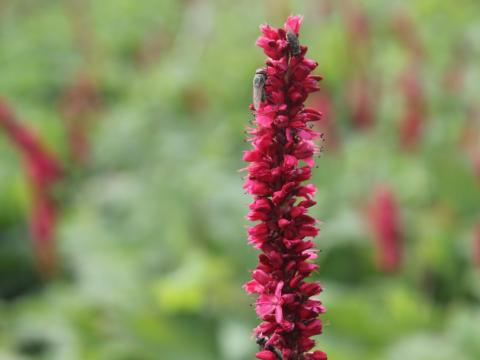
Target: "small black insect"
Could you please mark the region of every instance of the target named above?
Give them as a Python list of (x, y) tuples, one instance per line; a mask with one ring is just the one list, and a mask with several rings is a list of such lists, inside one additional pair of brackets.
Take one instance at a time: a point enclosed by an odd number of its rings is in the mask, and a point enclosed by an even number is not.
[(271, 345), (266, 345), (268, 338), (264, 337), (257, 337), (256, 342), (260, 347), (261, 349), (265, 349), (270, 351), (274, 353), (276, 356), (278, 360), (283, 360), (282, 354), (281, 353), (278, 349)]
[(290, 131), (291, 137), (293, 140), (293, 141), (297, 143), (301, 141), (301, 139), (299, 135), (298, 134), (296, 129), (292, 128)]
[(276, 356), (278, 360), (283, 360), (283, 358), (281, 352), (276, 348), (272, 346), (267, 346), (266, 349), (272, 351)]
[(265, 345), (268, 339), (265, 337), (257, 337), (256, 339), (256, 343), (261, 347), (263, 348)]
[(301, 52), (300, 45), (298, 37), (293, 31), (289, 30), (286, 35), (287, 41), (290, 48), (290, 52), (292, 56), (296, 56), (300, 55)]

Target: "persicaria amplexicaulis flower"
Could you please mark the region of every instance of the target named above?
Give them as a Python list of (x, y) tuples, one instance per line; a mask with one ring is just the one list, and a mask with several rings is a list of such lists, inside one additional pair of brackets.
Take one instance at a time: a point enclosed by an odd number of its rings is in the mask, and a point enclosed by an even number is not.
[(478, 223), (475, 228), (474, 230), (473, 243), (473, 251), (474, 263), (477, 268), (480, 268), (480, 223)]
[(96, 85), (92, 76), (86, 73), (80, 73), (72, 84), (65, 89), (60, 105), (60, 111), (66, 122), (66, 128), (68, 136), (70, 151), (70, 155), (73, 161), (79, 164), (85, 164), (90, 154), (88, 134), (93, 113), (97, 110), (101, 104), (100, 96), (97, 90)]
[(475, 154), (472, 158), (472, 164), (475, 175), (478, 181), (480, 181), (480, 150), (479, 152)]
[(404, 109), (400, 123), (399, 133), (400, 137), (400, 143), (405, 150), (414, 150), (420, 142), (423, 134), (423, 129), (427, 115), (427, 103), (422, 85), (422, 64), (424, 60), (424, 51), (422, 43), (412, 20), (406, 13), (400, 11), (395, 13), (392, 23), (395, 34), (408, 52), (409, 60), (400, 76), (400, 85), (405, 104)]
[(341, 5), (342, 14), (347, 32), (348, 43), (347, 47), (348, 55), (352, 64), (350, 77), (346, 83), (346, 103), (348, 106), (353, 125), (360, 129), (364, 129), (368, 128), (374, 124), (376, 115), (376, 105), (378, 102), (378, 85), (369, 75), (371, 72), (371, 57), (372, 47), (370, 23), (367, 12), (359, 4), (355, 4), (351, 2), (346, 2)]
[(380, 269), (385, 272), (393, 272), (399, 270), (402, 264), (403, 256), (403, 238), (400, 226), (399, 211), (397, 203), (394, 195), (388, 186), (380, 186), (375, 189), (370, 207), (370, 223), (377, 246), (377, 260)]
[(340, 141), (337, 130), (335, 126), (335, 110), (333, 101), (331, 95), (323, 88), (322, 91), (312, 96), (310, 103), (314, 107), (320, 111), (322, 115), (322, 121), (315, 124), (314, 130), (316, 129), (324, 134), (324, 147), (329, 150), (338, 150), (340, 146)]
[(257, 109), (251, 106), (255, 116), (253, 128), (247, 129), (252, 149), (245, 152), (243, 159), (249, 163), (244, 189), (254, 197), (247, 218), (258, 223), (248, 229), (249, 243), (261, 251), (258, 265), (252, 274), (253, 279), (243, 286), (249, 294), (258, 294), (255, 305), (257, 314), (263, 322), (253, 331), (262, 350), (255, 355), (260, 360), (322, 360), (327, 358), (325, 353), (319, 350), (311, 352), (316, 342), (310, 337), (322, 333), (322, 322), (317, 316), (325, 311), (320, 301), (313, 298), (322, 291), (321, 284), (304, 279), (319, 267), (311, 261), (317, 257), (312, 239), (318, 232), (315, 219), (308, 215), (308, 209), (317, 203), (312, 198), (316, 190), (315, 185), (304, 183), (310, 179), (315, 156), (320, 150), (312, 140), (321, 136), (308, 125), (321, 119), (321, 114), (316, 110), (303, 107), (308, 94), (319, 90), (317, 83), (322, 77), (310, 74), (317, 66), (317, 62), (304, 57), (308, 47), (300, 45), (300, 52), (293, 48), (299, 44), (292, 44), (292, 33), (298, 38), (302, 17), (290, 15), (283, 28), (274, 28), (264, 24), (260, 28), (263, 35), (258, 38), (257, 45), (263, 49), (266, 55), (264, 95)]
[(421, 80), (421, 68), (418, 61), (413, 61), (404, 71), (400, 77), (400, 84), (404, 99), (405, 104), (400, 126), (400, 142), (404, 149), (411, 150), (415, 148), (420, 142), (427, 113), (427, 105)]
[(30, 218), (30, 226), (37, 259), (40, 270), (43, 274), (50, 275), (55, 268), (55, 256), (54, 239), (56, 227), (57, 207), (52, 191), (54, 186), (63, 176), (63, 170), (57, 159), (51, 154), (43, 143), (33, 131), (18, 121), (8, 106), (0, 101), (0, 125), (4, 130), (14, 146), (18, 149), (24, 162), (32, 198), (32, 204)]

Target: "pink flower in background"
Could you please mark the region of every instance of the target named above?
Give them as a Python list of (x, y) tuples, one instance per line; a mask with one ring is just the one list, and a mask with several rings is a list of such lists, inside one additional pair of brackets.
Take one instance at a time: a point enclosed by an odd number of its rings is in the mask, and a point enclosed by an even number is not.
[(417, 112), (411, 110), (407, 108), (402, 118), (400, 125), (400, 141), (403, 148), (407, 150), (411, 150), (415, 148), (418, 144), (423, 130), (423, 116)]
[(414, 23), (413, 19), (404, 11), (400, 11), (397, 8), (394, 12), (393, 17), (391, 22), (393, 31), (396, 36), (405, 48), (409, 51), (413, 58), (418, 60), (424, 57), (425, 52), (424, 47), (421, 40)]
[(480, 183), (480, 107), (476, 105), (470, 105), (468, 111), (468, 115), (466, 123), (460, 135), (459, 140), (459, 145), (467, 156), (472, 168), (473, 174)]
[(51, 275), (54, 271), (56, 265), (55, 252), (55, 243), (54, 245), (57, 220), (57, 206), (54, 199), (50, 196), (46, 196), (42, 191), (37, 191), (33, 188), (32, 201), (32, 206), (30, 216), (30, 228), (34, 242), (36, 255), (39, 267), (41, 271), (44, 275)]
[(473, 246), (474, 252), (473, 250), (474, 259), (474, 263), (476, 267), (480, 268), (480, 223), (475, 227), (474, 231)]
[(452, 48), (451, 53), (452, 58), (443, 76), (443, 87), (454, 96), (460, 94), (465, 85), (467, 77), (467, 71), (469, 64), (468, 60), (471, 56), (470, 50), (472, 47), (468, 42), (464, 41), (459, 43), (455, 43)]
[(310, 74), (317, 66), (316, 62), (304, 57), (307, 51), (305, 46), (296, 47), (294, 35), (298, 37), (302, 18), (298, 16), (290, 16), (286, 22), (284, 28), (273, 28), (268, 25), (261, 25), (262, 36), (256, 41), (268, 57), (264, 71), (265, 76), (264, 97), (255, 111), (254, 127), (248, 130), (252, 149), (245, 152), (243, 159), (249, 163), (244, 189), (254, 197), (247, 219), (259, 222), (248, 229), (249, 244), (262, 251), (257, 268), (253, 272), (253, 279), (244, 286), (247, 292), (259, 294), (256, 300), (256, 313), (263, 321), (255, 330), (256, 337), (262, 339), (263, 349), (256, 355), (258, 359), (277, 359), (279, 353), (284, 360), (326, 359), (325, 353), (318, 351), (310, 352), (316, 343), (310, 337), (322, 333), (322, 322), (316, 318), (325, 311), (320, 301), (312, 299), (323, 290), (317, 282), (309, 282), (304, 279), (319, 267), (311, 262), (317, 255), (312, 249), (314, 243), (307, 238), (315, 237), (318, 232), (315, 219), (308, 215), (308, 208), (316, 204), (312, 198), (316, 190), (314, 184), (303, 184), (310, 179), (315, 155), (320, 151), (313, 140), (321, 135), (307, 124), (320, 120), (321, 112), (303, 106), (308, 94), (318, 90), (318, 81), (322, 78)]
[(414, 150), (420, 142), (423, 134), (423, 130), (427, 116), (427, 102), (425, 92), (422, 83), (422, 64), (424, 60), (424, 49), (422, 42), (412, 19), (406, 12), (396, 10), (393, 16), (392, 23), (392, 30), (408, 54), (408, 61), (404, 69), (399, 76), (399, 87), (404, 100), (403, 109), (399, 126), (399, 141), (404, 150)]
[(8, 106), (4, 103), (0, 101), (0, 126), (2, 126), (8, 137), (21, 153), (26, 161), (29, 175), (33, 183), (40, 188), (47, 187), (56, 182), (61, 175), (62, 170), (54, 156), (49, 152), (45, 146), (34, 132), (20, 123), (16, 119)]
[(0, 101), (0, 125), (4, 130), (14, 146), (16, 146), (23, 159), (31, 192), (32, 200), (30, 219), (30, 226), (36, 255), (39, 267), (44, 275), (50, 275), (54, 269), (55, 265), (55, 246), (54, 242), (56, 223), (57, 207), (52, 193), (53, 187), (63, 176), (63, 171), (58, 161), (48, 150), (36, 134), (19, 122), (6, 104)]
[(351, 1), (343, 1), (341, 4), (342, 15), (345, 23), (349, 40), (350, 51), (357, 52), (361, 52), (368, 49), (371, 36), (370, 21), (365, 10), (361, 6), (361, 5)]
[(366, 9), (356, 2), (347, 0), (340, 3), (341, 11), (348, 41), (346, 49), (349, 60), (349, 70), (345, 88), (345, 97), (353, 124), (357, 129), (366, 129), (370, 127), (374, 124), (379, 100), (378, 81), (370, 76), (372, 73), (372, 41), (370, 24), (370, 20)]
[(422, 85), (421, 70), (421, 65), (417, 62), (411, 62), (405, 69), (403, 73), (399, 76), (399, 87), (401, 91), (405, 97), (417, 111), (421, 112), (425, 110), (424, 90)]
[(473, 167), (475, 175), (478, 181), (480, 182), (480, 151), (473, 155), (472, 160)]
[(403, 148), (407, 150), (412, 150), (418, 146), (423, 134), (423, 129), (427, 114), (427, 108), (424, 90), (422, 85), (421, 68), (419, 62), (413, 61), (405, 68), (404, 72), (400, 75), (399, 82), (400, 90), (404, 98), (404, 110), (400, 124), (400, 142)]
[(375, 114), (376, 102), (374, 98), (373, 85), (370, 79), (364, 75), (359, 75), (350, 79), (347, 86), (347, 102), (349, 106), (353, 122), (357, 128), (364, 129), (373, 125), (375, 118)]
[(322, 19), (323, 18), (327, 18), (333, 14), (335, 10), (335, 0), (325, 0), (323, 1), (314, 3), (318, 5), (318, 12)]
[(403, 235), (400, 227), (399, 208), (393, 193), (389, 187), (385, 186), (380, 186), (375, 189), (370, 207), (369, 218), (371, 227), (377, 246), (377, 250), (378, 264), (381, 270), (385, 272), (391, 272), (398, 271), (402, 265), (403, 255)]
[(69, 87), (65, 89), (60, 106), (60, 111), (66, 122), (66, 127), (68, 136), (70, 156), (75, 163), (84, 164), (90, 155), (89, 132), (92, 114), (99, 108), (101, 100), (96, 88), (95, 82), (91, 76), (85, 73), (80, 73), (75, 80)]
[(323, 134), (325, 143), (325, 148), (329, 150), (335, 149), (339, 149), (340, 143), (339, 138), (337, 130), (335, 126), (335, 110), (333, 101), (330, 95), (322, 88), (322, 92), (315, 93), (310, 102), (313, 107), (319, 110), (322, 115), (322, 121), (315, 123), (314, 128)]

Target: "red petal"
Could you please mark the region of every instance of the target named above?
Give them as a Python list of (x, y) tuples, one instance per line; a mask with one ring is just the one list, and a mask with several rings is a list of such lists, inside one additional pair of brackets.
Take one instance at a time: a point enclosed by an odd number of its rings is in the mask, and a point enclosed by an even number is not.
[(300, 30), (301, 25), (303, 20), (303, 17), (301, 16), (295, 15), (297, 16), (289, 16), (287, 20), (284, 25), (285, 32), (286, 31), (292, 31), (298, 35)]
[(277, 359), (276, 355), (272, 352), (267, 350), (262, 350), (264, 351), (261, 351), (256, 354), (256, 358), (258, 359), (265, 360), (277, 360)]

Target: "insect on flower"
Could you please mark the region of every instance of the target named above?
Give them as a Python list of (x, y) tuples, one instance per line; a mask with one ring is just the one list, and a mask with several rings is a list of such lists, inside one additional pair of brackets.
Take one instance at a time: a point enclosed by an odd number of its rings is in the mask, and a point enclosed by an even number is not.
[(287, 41), (290, 48), (290, 52), (292, 56), (296, 56), (300, 55), (301, 52), (300, 45), (298, 37), (293, 31), (289, 30), (288, 32), (287, 30), (286, 37)]
[(255, 75), (253, 79), (253, 101), (254, 109), (257, 111), (260, 106), (261, 101), (265, 101), (265, 85), (267, 77), (267, 74), (265, 69), (264, 68), (260, 68), (256, 70)]

